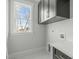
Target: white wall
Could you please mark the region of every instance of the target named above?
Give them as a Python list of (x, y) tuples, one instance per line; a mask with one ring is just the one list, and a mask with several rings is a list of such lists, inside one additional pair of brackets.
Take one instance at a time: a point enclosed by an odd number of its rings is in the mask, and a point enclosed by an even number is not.
[[(48, 39), (55, 39), (53, 38), (58, 39), (59, 34), (65, 33), (66, 36), (66, 40), (69, 41), (74, 41), (72, 40), (73, 38), (73, 21), (69, 19), (67, 20), (61, 21), (54, 23), (48, 24), (47, 27), (47, 33)], [(53, 31), (55, 32), (52, 32)], [(58, 38), (55, 38), (56, 37)]]
[[(46, 42), (45, 38), (46, 39), (45, 35), (46, 37), (45, 32), (45, 25), (39, 25), (38, 22), (38, 6), (36, 2), (33, 6), (33, 20), (32, 18), (33, 21), (32, 26), (33, 24), (32, 28), (33, 26), (32, 32), (28, 33), (15, 33), (11, 31), (12, 28), (13, 30), (13, 25), (15, 24), (11, 23), (13, 22), (11, 21), (15, 19), (12, 19), (12, 15), (10, 16), (10, 34), (8, 42), (8, 50), (9, 54), (10, 54), (23, 51), (35, 48), (45, 47), (46, 43), (45, 40)], [(13, 10), (12, 9), (11, 14), (12, 14)], [(13, 4), (11, 7), (12, 8)], [(12, 4), (12, 3), (11, 2), (11, 4)]]
[[(54, 23), (48, 24), (47, 27), (47, 37), (46, 35), (48, 42), (49, 42), (54, 46), (61, 50), (65, 51), (63, 52), (65, 53), (72, 57), (73, 55), (73, 22), (71, 18), (71, 20), (69, 19), (67, 20), (61, 21)], [(63, 41), (60, 37), (60, 34), (64, 34), (63, 33), (65, 34), (65, 39)]]

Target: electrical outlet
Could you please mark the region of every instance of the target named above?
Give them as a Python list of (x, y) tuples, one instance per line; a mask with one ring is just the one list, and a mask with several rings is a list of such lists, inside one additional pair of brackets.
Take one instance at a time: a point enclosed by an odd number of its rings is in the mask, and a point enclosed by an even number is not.
[(64, 40), (65, 40), (65, 33), (60, 33), (59, 35), (59, 39)]
[(64, 34), (60, 34), (60, 38), (64, 39), (65, 37), (65, 35)]

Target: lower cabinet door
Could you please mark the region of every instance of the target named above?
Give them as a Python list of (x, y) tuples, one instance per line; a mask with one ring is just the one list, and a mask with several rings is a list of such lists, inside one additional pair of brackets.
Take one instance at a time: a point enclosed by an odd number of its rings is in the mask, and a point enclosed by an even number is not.
[(55, 48), (53, 48), (53, 59), (72, 59), (72, 58), (68, 56), (59, 50)]
[(54, 58), (52, 59), (63, 59), (59, 57), (60, 56), (54, 55)]
[(59, 59), (55, 56), (53, 56), (53, 59)]

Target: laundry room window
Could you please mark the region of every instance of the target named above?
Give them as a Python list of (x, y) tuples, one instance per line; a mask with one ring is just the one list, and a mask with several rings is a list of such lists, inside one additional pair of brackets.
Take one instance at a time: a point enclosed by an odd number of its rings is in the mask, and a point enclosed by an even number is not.
[(32, 23), (32, 18), (31, 20), (32, 16), (32, 9), (30, 5), (23, 3), (19, 2), (15, 2), (15, 8), (14, 9), (16, 10), (14, 11), (15, 13), (16, 26), (16, 31), (19, 32), (31, 32), (32, 30), (32, 25), (31, 27)]

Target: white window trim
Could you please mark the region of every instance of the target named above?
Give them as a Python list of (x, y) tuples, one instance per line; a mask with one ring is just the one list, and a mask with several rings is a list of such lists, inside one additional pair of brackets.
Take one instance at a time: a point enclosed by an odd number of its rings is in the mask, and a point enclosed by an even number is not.
[(25, 1), (19, 2), (17, 3), (23, 3), (23, 5), (25, 5), (26, 7), (26, 5), (31, 8), (31, 32), (17, 32), (16, 29), (16, 22), (15, 9), (16, 8), (15, 5), (17, 4), (14, 4), (18, 1), (14, 1), (13, 10), (14, 8), (13, 13), (13, 18), (15, 19), (12, 19), (13, 23), (12, 25), (13, 27), (11, 32), (14, 33), (31, 33), (33, 30), (33, 5), (35, 5), (26, 1), (24, 2)]

